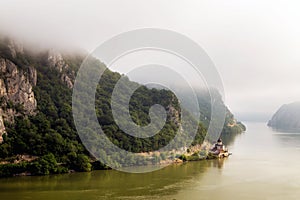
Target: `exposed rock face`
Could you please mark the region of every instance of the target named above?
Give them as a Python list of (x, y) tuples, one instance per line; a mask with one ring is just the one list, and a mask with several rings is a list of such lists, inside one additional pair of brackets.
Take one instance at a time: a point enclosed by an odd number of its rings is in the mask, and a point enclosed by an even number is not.
[(12, 57), (15, 58), (16, 58), (17, 54), (24, 54), (24, 49), (22, 44), (15, 41), (16, 40), (9, 39), (8, 42), (7, 46), (9, 49)]
[(33, 57), (37, 60), (42, 58), (47, 67), (57, 70), (59, 73), (59, 77), (64, 84), (69, 88), (73, 88), (75, 77), (75, 73), (68, 64), (60, 52), (53, 50), (46, 51), (46, 61), (40, 54), (44, 52), (31, 52), (26, 49), (23, 44), (15, 40), (8, 38), (0, 38), (0, 52), (4, 54), (0, 54), (0, 144), (3, 140), (2, 136), (5, 131), (4, 121), (10, 123), (14, 123), (14, 117), (21, 115), (32, 115), (36, 114), (37, 104), (33, 90), (33, 88), (37, 83), (37, 71), (35, 67), (26, 65), (26, 59)]
[(170, 104), (167, 108), (168, 114), (170, 117), (172, 122), (173, 121), (176, 125), (180, 125), (180, 114), (178, 110), (171, 105)]
[(3, 118), (1, 113), (0, 116), (0, 143), (4, 142), (3, 141), (3, 137), (2, 136), (4, 132), (5, 134), (5, 128)]
[(32, 89), (37, 83), (37, 73), (36, 69), (30, 66), (23, 70), (19, 69), (15, 64), (10, 61), (6, 59), (0, 58), (0, 96), (1, 100), (0, 105), (1, 103), (0, 116), (0, 143), (2, 140), (2, 134), (5, 133), (4, 120), (9, 122), (13, 122), (15, 116), (20, 115), (20, 110), (16, 110), (15, 108), (11, 107), (11, 103), (14, 106), (18, 106), (22, 111), (25, 115), (31, 115), (35, 114), (35, 111), (37, 106), (37, 102), (35, 98), (34, 93)]
[(296, 132), (300, 131), (300, 102), (293, 102), (295, 103), (287, 104), (286, 104), (280, 107), (278, 111), (273, 115), (272, 119), (268, 122), (268, 126), (272, 127), (272, 128), (284, 131), (292, 131), (292, 132), (296, 131)]
[(62, 74), (61, 78), (62, 82), (64, 82), (67, 86), (69, 88), (73, 88), (73, 82), (71, 78), (66, 74)]
[(54, 50), (50, 50), (48, 53), (48, 65), (52, 68), (56, 69), (57, 70), (61, 73), (61, 78), (62, 82), (66, 84), (68, 88), (73, 88), (73, 81), (75, 78), (75, 73), (71, 70), (69, 66), (65, 61), (60, 53)]
[(37, 103), (34, 97), (34, 93), (32, 87), (36, 85), (37, 81), (37, 73), (35, 68), (29, 66), (27, 70), (19, 70), (15, 64), (8, 60), (2, 59), (0, 57), (0, 76), (1, 74), (0, 85), (3, 87), (0, 87), (0, 95), (15, 104), (19, 104), (23, 105), (26, 114), (33, 114)]

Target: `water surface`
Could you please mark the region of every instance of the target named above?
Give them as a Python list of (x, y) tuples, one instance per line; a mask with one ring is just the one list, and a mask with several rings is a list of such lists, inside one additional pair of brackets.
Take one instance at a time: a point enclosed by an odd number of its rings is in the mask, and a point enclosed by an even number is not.
[(31, 199), (44, 200), (55, 199), (59, 200), (70, 199), (166, 199), (174, 200), (175, 199), (210, 199), (223, 199), (221, 200), (246, 199), (252, 200), (259, 199), (271, 200), (294, 199), (300, 199), (300, 153), (300, 134), (293, 134), (276, 132), (270, 129), (264, 123), (246, 123), (247, 127), (247, 132), (236, 136), (234, 140), (230, 137), (231, 142), (229, 146), (230, 150), (233, 154), (230, 158), (223, 160), (202, 161), (198, 162), (191, 162), (181, 165), (172, 165), (155, 172), (143, 174), (132, 174), (120, 172), (112, 170), (104, 171), (96, 171), (89, 173), (80, 173), (50, 176), (40, 177), (19, 177), (0, 179), (0, 193), (1, 199)]

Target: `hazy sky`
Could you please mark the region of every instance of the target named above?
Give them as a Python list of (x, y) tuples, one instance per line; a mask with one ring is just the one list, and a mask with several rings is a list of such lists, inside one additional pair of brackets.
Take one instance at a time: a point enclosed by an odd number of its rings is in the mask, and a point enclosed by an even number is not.
[(204, 1), (200, 0), (133, 0), (61, 1), (28, 1), (0, 0), (0, 32), (14, 34), (26, 40), (30, 40), (47, 45), (58, 45), (77, 46), (90, 51), (97, 47), (102, 42), (114, 35), (134, 29), (148, 27), (161, 28), (173, 30), (188, 36), (202, 46), (214, 62), (222, 77), (224, 84), (226, 97), (225, 102), (237, 117), (244, 120), (259, 116), (266, 121), (278, 107), (282, 104), (300, 100), (300, 28), (299, 24), (300, 18), (300, 1), (251, 0), (247, 1), (239, 0), (221, 0), (217, 1), (211, 0)]

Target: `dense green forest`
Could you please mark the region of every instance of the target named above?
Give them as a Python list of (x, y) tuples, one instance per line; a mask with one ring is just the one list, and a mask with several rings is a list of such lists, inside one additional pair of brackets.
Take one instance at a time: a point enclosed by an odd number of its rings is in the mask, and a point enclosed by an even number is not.
[[(27, 51), (14, 57), (9, 54), (9, 49), (2, 45), (0, 48), (0, 57), (11, 61), (21, 69), (26, 71), (29, 66), (33, 66), (37, 71), (37, 84), (33, 88), (34, 93), (37, 101), (37, 109), (34, 115), (27, 115), (23, 110), (22, 105), (14, 104), (10, 102), (2, 103), (1, 107), (4, 111), (9, 108), (16, 110), (18, 114), (15, 116), (14, 123), (5, 122), (6, 133), (3, 136), (3, 141), (0, 145), (0, 161), (4, 163), (0, 165), (0, 176), (9, 176), (24, 172), (28, 172), (33, 175), (40, 175), (58, 173), (64, 173), (70, 170), (81, 171), (90, 171), (94, 169), (104, 169), (108, 168), (94, 158), (89, 153), (82, 144), (80, 139), (76, 132), (72, 114), (72, 90), (63, 83), (61, 79), (61, 72), (54, 68), (49, 68), (46, 61), (47, 57), (45, 52), (38, 53), (34, 53)], [(100, 81), (97, 89), (95, 106), (98, 120), (108, 138), (116, 145), (123, 149), (133, 152), (147, 152), (154, 151), (166, 145), (176, 134), (180, 126), (176, 121), (180, 120), (180, 115), (176, 118), (172, 117), (172, 112), (168, 115), (166, 123), (161, 131), (153, 137), (147, 138), (137, 138), (123, 133), (115, 123), (112, 115), (110, 102), (112, 91), (116, 82), (120, 79), (121, 75), (107, 69)], [(146, 125), (150, 122), (149, 113), (149, 108), (155, 104), (161, 104), (166, 110), (172, 106), (179, 114), (181, 110), (178, 104), (178, 100), (172, 92), (167, 90), (151, 89), (141, 85), (135, 92), (130, 101), (130, 114), (134, 122), (140, 125)], [(202, 143), (204, 139), (210, 117), (210, 107), (207, 95), (203, 95), (201, 103), (202, 111), (201, 117), (201, 122), (194, 140), (193, 145)], [(75, 71), (79, 68), (84, 56), (79, 54), (71, 55), (67, 53), (64, 57), (65, 62), (70, 66), (69, 70)], [(25, 161), (19, 162), (15, 162), (19, 155), (25, 154), (37, 156), (38, 158), (30, 162)], [(230, 134), (232, 131), (239, 132), (243, 131), (243, 126), (233, 126), (235, 127), (224, 126), (224, 134)], [(226, 123), (233, 123), (233, 116), (227, 109)], [(142, 160), (137, 164), (146, 164), (147, 160)], [(225, 106), (220, 97), (219, 99), (221, 106)], [(103, 63), (96, 61), (99, 65), (99, 67), (103, 67)], [(190, 114), (191, 122), (194, 117)]]

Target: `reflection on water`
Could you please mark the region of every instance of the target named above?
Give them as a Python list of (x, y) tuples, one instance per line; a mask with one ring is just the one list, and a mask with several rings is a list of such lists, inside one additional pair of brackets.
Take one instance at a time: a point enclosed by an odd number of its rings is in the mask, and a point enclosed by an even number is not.
[(299, 171), (300, 165), (299, 153), (300, 149), (300, 135), (296, 134), (288, 134), (278, 133), (268, 128), (265, 124), (253, 123), (247, 123), (248, 131), (232, 138), (236, 140), (230, 144), (230, 137), (224, 139), (233, 155), (227, 159), (193, 162), (186, 163), (179, 165), (172, 165), (158, 171), (144, 174), (132, 174), (120, 172), (112, 170), (104, 171), (96, 171), (89, 173), (80, 173), (40, 177), (19, 177), (3, 179), (0, 180), (0, 193), (1, 199), (57, 199), (61, 200), (68, 199), (166, 199), (192, 199), (220, 199), (224, 200), (241, 199), (247, 199), (251, 200), (256, 199), (299, 199), (300, 195), (300, 175)]
[(36, 199), (53, 199), (57, 198), (62, 199), (81, 199), (85, 198), (92, 199), (106, 199), (121, 198), (134, 199), (140, 197), (137, 199), (159, 199), (163, 196), (175, 195), (180, 189), (185, 187), (193, 180), (200, 180), (203, 174), (211, 167), (221, 168), (224, 164), (224, 160), (212, 160), (214, 161), (193, 162), (177, 165), (173, 165), (152, 173), (140, 174), (133, 174), (115, 171), (114, 170), (100, 171), (96, 171), (89, 173), (79, 173), (63, 175), (59, 175), (39, 177), (21, 177), (9, 178), (0, 180), (0, 186), (1, 190), (0, 194), (2, 199), (21, 199), (25, 198)]
[(279, 145), (283, 148), (291, 148), (291, 147), (299, 150), (300, 148), (300, 133), (284, 133), (276, 132), (278, 133), (274, 133), (275, 139), (277, 140), (278, 144)]
[(224, 159), (220, 159), (212, 160), (211, 163), (212, 165), (210, 166), (221, 169), (223, 167), (225, 160), (229, 159), (227, 158), (222, 158)]
[(223, 142), (226, 146), (232, 145), (237, 137), (242, 135), (244, 133), (233, 133), (229, 134), (223, 134), (222, 133), (221, 138)]

